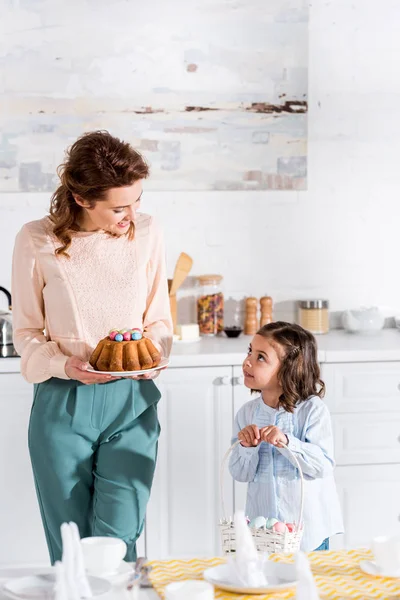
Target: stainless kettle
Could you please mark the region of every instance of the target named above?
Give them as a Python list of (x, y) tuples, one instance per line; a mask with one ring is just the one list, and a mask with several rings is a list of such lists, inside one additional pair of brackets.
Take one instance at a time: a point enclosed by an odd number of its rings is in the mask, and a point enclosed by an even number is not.
[[(5, 346), (13, 346), (13, 337), (12, 318), (10, 312), (2, 311), (0, 309), (0, 347)], [(0, 286), (0, 292), (3, 292), (7, 297), (9, 310), (11, 311), (11, 295), (9, 291), (4, 288)]]

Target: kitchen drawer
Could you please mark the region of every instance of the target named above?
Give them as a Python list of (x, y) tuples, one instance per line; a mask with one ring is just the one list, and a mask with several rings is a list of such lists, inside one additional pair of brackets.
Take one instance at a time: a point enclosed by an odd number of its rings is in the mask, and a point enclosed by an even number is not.
[(326, 393), (325, 400), (332, 414), (337, 413), (353, 413), (362, 414), (368, 412), (382, 412), (387, 411), (400, 412), (400, 361), (394, 362), (347, 363), (327, 363), (322, 365), (321, 375), (326, 385)]
[(352, 415), (354, 414), (333, 415), (332, 420), (335, 444), (335, 458), (337, 465), (360, 465), (369, 464), (400, 463), (400, 413), (378, 413), (376, 415), (368, 414)]

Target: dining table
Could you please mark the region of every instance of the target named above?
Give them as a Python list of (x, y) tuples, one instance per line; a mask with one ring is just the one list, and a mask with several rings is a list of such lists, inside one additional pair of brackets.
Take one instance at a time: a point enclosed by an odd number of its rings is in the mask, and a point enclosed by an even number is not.
[[(333, 551), (313, 552), (306, 554), (315, 580), (321, 600), (400, 600), (400, 576), (385, 577), (372, 573), (374, 562), (372, 553), (368, 548)], [(220, 557), (207, 558), (179, 559), (159, 561), (148, 561), (151, 568), (150, 578), (154, 588), (137, 588), (133, 591), (127, 591), (127, 575), (117, 581), (109, 580), (112, 586), (109, 592), (101, 596), (101, 600), (164, 600), (166, 587), (169, 583), (191, 579), (202, 579), (204, 572), (208, 569), (224, 564), (227, 559)], [(243, 593), (232, 593), (216, 587), (215, 592), (216, 600), (293, 600), (297, 598), (295, 588), (287, 589), (272, 594), (263, 594), (256, 596)], [(3, 591), (3, 585), (8, 579), (46, 573), (46, 567), (28, 566), (20, 566), (0, 567), (0, 600), (11, 600)], [(272, 562), (292, 563), (295, 555), (282, 555), (277, 554), (269, 556)], [(51, 567), (47, 567), (47, 572), (51, 572)], [(25, 600), (30, 599), (25, 595)], [(18, 600), (19, 596), (13, 599)]]

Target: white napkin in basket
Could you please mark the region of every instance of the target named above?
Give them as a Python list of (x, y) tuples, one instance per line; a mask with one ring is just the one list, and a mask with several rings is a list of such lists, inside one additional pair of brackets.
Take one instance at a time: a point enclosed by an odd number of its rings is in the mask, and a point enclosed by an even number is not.
[(268, 559), (267, 555), (261, 556), (258, 554), (249, 528), (243, 511), (237, 511), (234, 516), (234, 522), (236, 542), (236, 551), (234, 556), (229, 557), (228, 563), (229, 571), (229, 579), (230, 583), (243, 587), (262, 587), (268, 585), (268, 581), (264, 571), (265, 563)]
[(298, 580), (296, 596), (297, 600), (320, 600), (317, 588), (313, 577), (308, 559), (302, 551), (296, 554), (295, 562), (297, 579)]

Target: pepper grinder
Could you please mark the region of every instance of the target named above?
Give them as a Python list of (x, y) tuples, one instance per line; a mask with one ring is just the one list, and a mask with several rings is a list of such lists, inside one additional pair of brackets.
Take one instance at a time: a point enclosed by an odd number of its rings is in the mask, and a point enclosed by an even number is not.
[(245, 316), (244, 335), (255, 335), (258, 329), (257, 312), (257, 298), (253, 297), (248, 297), (245, 302), (245, 308), (246, 312)]
[(273, 306), (272, 297), (267, 296), (260, 298), (260, 306), (261, 314), (260, 323), (260, 327), (272, 322), (273, 320), (272, 314)]

